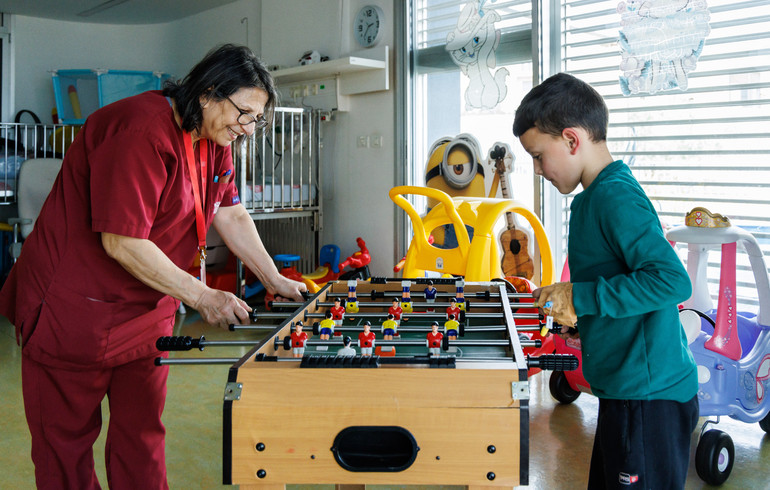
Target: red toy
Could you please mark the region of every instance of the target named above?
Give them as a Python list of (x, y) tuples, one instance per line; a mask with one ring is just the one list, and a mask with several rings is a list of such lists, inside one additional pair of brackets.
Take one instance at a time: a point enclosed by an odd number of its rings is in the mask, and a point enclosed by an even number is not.
[[(275, 260), (281, 262), (282, 266), (279, 271), (281, 275), (306, 284), (309, 293), (313, 294), (318, 292), (323, 285), (330, 281), (341, 279), (366, 279), (370, 277), (368, 265), (371, 261), (371, 256), (363, 239), (359, 236), (356, 240), (359, 250), (341, 262), (337, 263), (340, 256), (339, 246), (331, 244), (323, 246), (319, 255), (319, 261), (321, 265), (311, 274), (301, 274), (292, 263), (300, 261), (300, 256), (288, 254), (275, 255)], [(271, 303), (276, 299), (271, 293), (266, 293), (265, 302), (267, 309), (271, 309)], [(247, 271), (247, 284), (253, 283), (257, 279)], [(343, 272), (346, 267), (352, 267), (352, 270)], [(258, 292), (259, 288), (252, 288)]]

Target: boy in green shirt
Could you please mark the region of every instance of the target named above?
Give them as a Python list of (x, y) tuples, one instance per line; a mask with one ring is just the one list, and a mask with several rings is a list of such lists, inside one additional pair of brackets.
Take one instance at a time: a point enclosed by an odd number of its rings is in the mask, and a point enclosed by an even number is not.
[(677, 305), (691, 296), (691, 283), (677, 255), (664, 236), (656, 211), (625, 163), (613, 160), (606, 143), (609, 111), (600, 95), (590, 85), (562, 72), (548, 79), (525, 95), (514, 117), (513, 132), (533, 159), (534, 171), (549, 181), (563, 194), (569, 194), (581, 183), (583, 190), (572, 201), (568, 248), (571, 283), (558, 283), (533, 291), (540, 306), (551, 301), (551, 306), (542, 310), (563, 326), (562, 336), (567, 336), (567, 327), (578, 325), (581, 340), (583, 373), (600, 403), (588, 485), (589, 489), (618, 488), (683, 489), (689, 463), (690, 436), (698, 422), (697, 379), (696, 367), (678, 316)]

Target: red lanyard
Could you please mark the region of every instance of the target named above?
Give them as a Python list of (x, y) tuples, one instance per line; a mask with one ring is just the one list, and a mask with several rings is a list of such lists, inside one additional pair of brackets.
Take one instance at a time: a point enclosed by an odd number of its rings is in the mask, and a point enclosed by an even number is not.
[(198, 174), (195, 163), (196, 163), (191, 134), (185, 131), (183, 133), (186, 152), (187, 163), (193, 190), (197, 234), (198, 238), (198, 247), (200, 256), (201, 274), (200, 278), (205, 284), (206, 235), (205, 218), (203, 212), (205, 202), (201, 199), (206, 197), (207, 161), (207, 141), (204, 137), (200, 139), (199, 153), (200, 159), (200, 188), (198, 182)]

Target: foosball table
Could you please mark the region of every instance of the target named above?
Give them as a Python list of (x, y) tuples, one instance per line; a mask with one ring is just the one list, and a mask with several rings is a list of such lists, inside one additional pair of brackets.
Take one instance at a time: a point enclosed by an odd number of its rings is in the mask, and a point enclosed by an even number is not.
[[(255, 314), (253, 325), (232, 325), (231, 329), (271, 329), (269, 334), (240, 359), (221, 360), (232, 364), (226, 383), (223, 416), (223, 482), (247, 488), (295, 484), (365, 484), (464, 485), (470, 487), (528, 485), (529, 468), (529, 369), (574, 370), (578, 362), (574, 356), (551, 354), (529, 357), (523, 352), (536, 345), (530, 334), (542, 330), (545, 321), (534, 306), (532, 294), (518, 293), (505, 281), (469, 283), (454, 279), (374, 279), (370, 281), (333, 281), (303, 303), (275, 303), (272, 312)], [(157, 341), (159, 350), (186, 350), (228, 344), (187, 337), (163, 337)], [(367, 323), (375, 338), (371, 356), (357, 345)], [(383, 325), (395, 328), (385, 341)], [(326, 313), (337, 306), (336, 322)], [(341, 351), (346, 336), (352, 349)], [(174, 359), (158, 359), (158, 363), (176, 363)], [(452, 324), (446, 317), (451, 313), (457, 317)], [(394, 323), (385, 323), (392, 313)]]

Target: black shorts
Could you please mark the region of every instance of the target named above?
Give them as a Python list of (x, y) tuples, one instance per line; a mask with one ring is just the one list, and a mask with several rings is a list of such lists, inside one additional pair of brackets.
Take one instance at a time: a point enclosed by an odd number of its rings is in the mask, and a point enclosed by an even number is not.
[(616, 489), (652, 489), (659, 490), (684, 488), (689, 464), (691, 435), (698, 423), (699, 406), (696, 396), (684, 403), (668, 400), (624, 400), (600, 399), (599, 410), (588, 484), (589, 490)]

